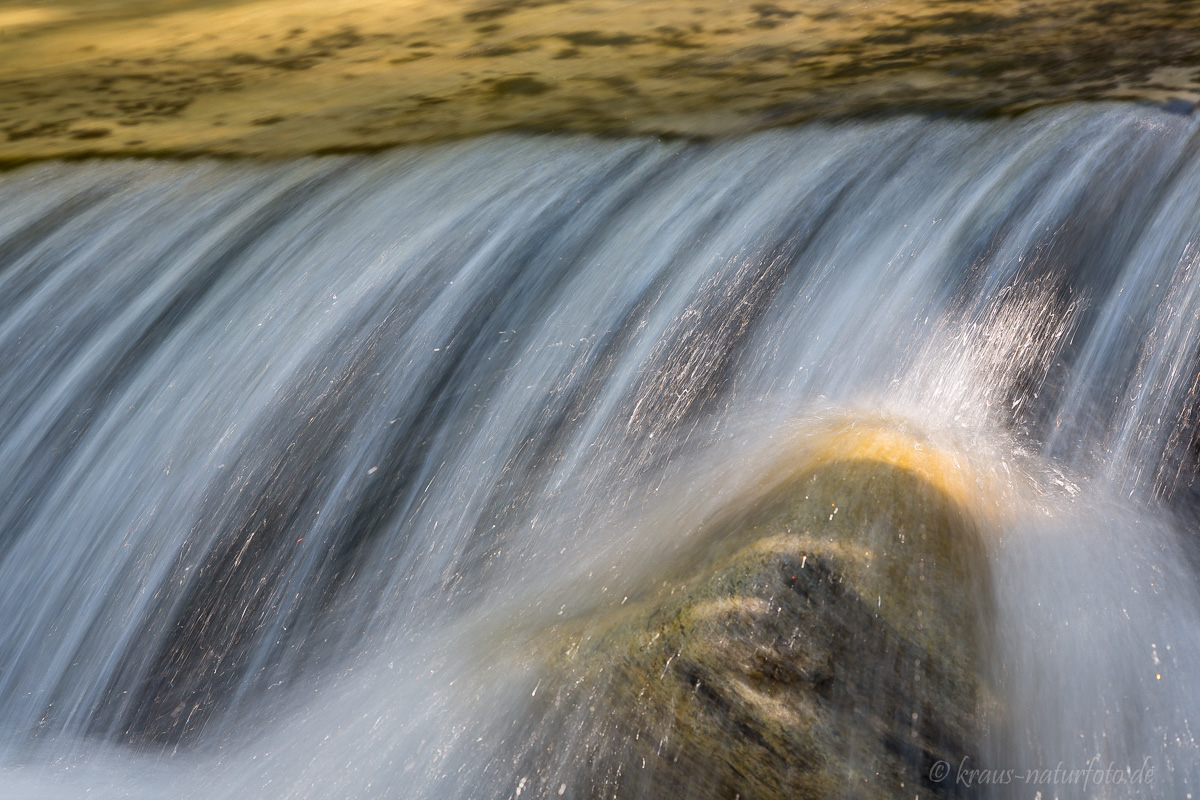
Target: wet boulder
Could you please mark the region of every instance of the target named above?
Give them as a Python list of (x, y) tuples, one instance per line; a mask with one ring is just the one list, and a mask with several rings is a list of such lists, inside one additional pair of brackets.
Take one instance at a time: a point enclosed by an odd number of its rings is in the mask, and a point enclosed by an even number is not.
[(545, 775), (547, 791), (569, 788), (557, 776), (572, 775), (571, 796), (727, 798), (925, 797), (953, 795), (954, 781), (930, 778), (935, 764), (974, 755), (990, 702), (984, 672), (992, 598), (983, 533), (972, 510), (974, 481), (955, 460), (913, 435), (884, 424), (854, 422), (834, 426), (811, 437), (793, 468), (750, 501), (729, 509), (708, 526), (711, 555), (698, 570), (621, 609), (619, 618), (593, 619), (563, 633), (563, 646), (551, 660), (557, 684), (543, 694), (548, 719), (529, 750), (540, 763), (523, 773)]

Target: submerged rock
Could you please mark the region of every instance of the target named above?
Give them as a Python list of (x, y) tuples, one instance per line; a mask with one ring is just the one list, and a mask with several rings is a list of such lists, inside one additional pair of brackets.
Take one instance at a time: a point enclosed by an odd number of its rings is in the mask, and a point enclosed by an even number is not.
[(1021, 113), (1032, 108), (1073, 100), (1136, 100), (1179, 110), (1200, 100), (1200, 4), (1165, 0), (1061, 0), (1042, 4), (973, 0), (967, 10), (938, 0), (897, 0), (858, 4), (821, 0), (794, 3), (721, 0), (647, 0), (635, 4), (588, 0), (347, 0), (334, 4), (312, 0), (175, 0), (171, 2), (58, 0), (0, 6), (0, 166), (47, 158), (110, 155), (281, 157), (364, 150), (513, 130), (709, 138), (811, 120), (932, 111), (976, 116)]
[(883, 426), (854, 425), (820, 434), (795, 470), (745, 508), (732, 509), (712, 525), (712, 555), (698, 572), (623, 611), (621, 619), (583, 622), (553, 661), (560, 685), (546, 696), (546, 717), (556, 721), (536, 732), (523, 773), (544, 775), (549, 793), (560, 775), (574, 775), (573, 795), (714, 798), (896, 797), (909, 790), (922, 797), (953, 795), (955, 782), (929, 777), (934, 764), (975, 754), (989, 696), (981, 671), (987, 641), (992, 598), (984, 540), (969, 510), (971, 481), (952, 459), (926, 447), (918, 438)]

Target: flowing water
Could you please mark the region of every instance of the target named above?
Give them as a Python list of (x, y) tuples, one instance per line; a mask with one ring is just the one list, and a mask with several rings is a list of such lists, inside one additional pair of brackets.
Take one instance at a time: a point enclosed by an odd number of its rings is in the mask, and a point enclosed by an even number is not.
[[(714, 143), (501, 136), (375, 155), (257, 163), (121, 161), (35, 164), (0, 176), (0, 793), (7, 797), (507, 797), (533, 780), (571, 798), (589, 795), (573, 774), (517, 774), (540, 680), (539, 632), (563, 617), (605, 612), (666, 565), (686, 562), (703, 519), (742, 495), (815, 419), (864, 413), (913, 425), (1003, 489), (980, 490), (998, 610), (991, 661), (1003, 719), (968, 768), (1014, 771), (962, 789), (1008, 797), (1189, 797), (1200, 777), (1200, 608), (1194, 564), (1200, 454), (1200, 135), (1197, 120), (1136, 106), (1074, 106), (991, 122), (908, 118), (800, 127)], [(1119, 769), (1084, 783), (1034, 769)]]

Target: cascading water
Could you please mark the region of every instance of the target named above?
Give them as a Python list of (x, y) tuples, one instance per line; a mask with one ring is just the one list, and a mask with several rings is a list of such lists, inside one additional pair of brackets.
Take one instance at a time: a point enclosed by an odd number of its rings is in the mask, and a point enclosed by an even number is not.
[[(957, 791), (1033, 797), (1190, 797), (1200, 773), (1195, 727), (1200, 721), (1200, 606), (1194, 569), (1200, 335), (1200, 137), (1195, 120), (1142, 108), (1092, 105), (987, 122), (909, 119), (801, 127), (715, 143), (500, 137), (365, 156), (266, 164), (110, 162), (32, 165), (0, 176), (0, 792), (15, 797), (508, 797), (535, 785), (577, 798), (593, 791), (571, 774), (518, 774), (540, 680), (539, 633), (559, 619), (615, 607), (666, 565), (687, 561), (702, 521), (743, 494), (813, 420), (859, 412), (913, 424), (1000, 487), (980, 494), (998, 610), (991, 655), (1001, 721), (970, 765), (950, 765)], [(1115, 768), (1083, 782), (1027, 770)]]

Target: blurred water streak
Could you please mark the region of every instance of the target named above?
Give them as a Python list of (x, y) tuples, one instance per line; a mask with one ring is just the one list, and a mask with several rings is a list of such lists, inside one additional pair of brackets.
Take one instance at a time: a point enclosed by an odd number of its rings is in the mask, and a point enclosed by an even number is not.
[[(39, 164), (0, 176), (0, 782), (7, 796), (266, 797), (507, 796), (522, 777), (504, 772), (522, 742), (504, 738), (537, 686), (537, 630), (557, 617), (609, 606), (664, 564), (689, 559), (689, 537), (710, 511), (737, 498), (807, 419), (847, 409), (894, 415), (1024, 488), (991, 526), (1000, 608), (996, 670), (1008, 725), (979, 760), (1022, 770), (1099, 761), (1158, 766), (1153, 785), (1102, 787), (1100, 796), (1181, 796), (1195, 785), (1200, 617), (1189, 555), (1195, 531), (1200, 320), (1200, 141), (1195, 120), (1140, 108), (1075, 106), (987, 124), (913, 118), (781, 130), (719, 143), (500, 137), (358, 157), (257, 164), (126, 162)], [(1098, 795), (1070, 785), (1052, 787), (1062, 797)]]

